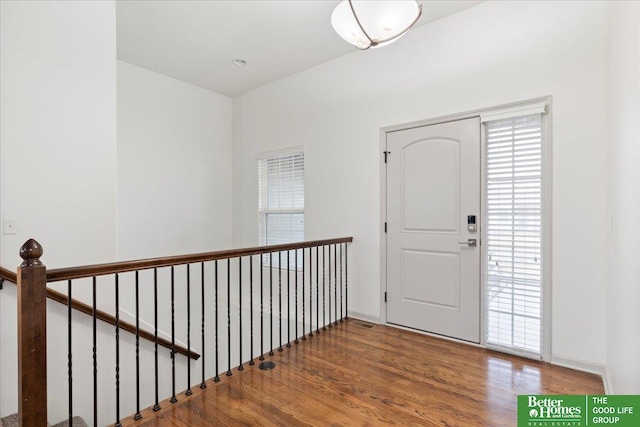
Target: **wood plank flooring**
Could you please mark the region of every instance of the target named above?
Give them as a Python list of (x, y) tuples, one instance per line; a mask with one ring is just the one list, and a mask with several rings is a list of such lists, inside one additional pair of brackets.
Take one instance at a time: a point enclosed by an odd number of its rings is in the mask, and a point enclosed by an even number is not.
[(516, 398), (517, 394), (604, 394), (602, 380), (597, 376), (381, 325), (368, 329), (351, 320), (343, 323), (316, 336), (266, 358), (276, 363), (276, 368), (270, 371), (259, 370), (257, 366), (246, 366), (243, 372), (234, 371), (231, 377), (222, 375), (219, 383), (207, 381), (208, 389), (193, 388), (194, 394), (188, 398), (182, 392), (177, 403), (161, 402), (162, 410), (155, 413), (148, 409), (143, 412), (141, 421), (133, 421), (130, 417), (123, 421), (123, 426), (150, 427), (258, 426), (373, 426), (386, 425), (421, 426), (516, 426)]

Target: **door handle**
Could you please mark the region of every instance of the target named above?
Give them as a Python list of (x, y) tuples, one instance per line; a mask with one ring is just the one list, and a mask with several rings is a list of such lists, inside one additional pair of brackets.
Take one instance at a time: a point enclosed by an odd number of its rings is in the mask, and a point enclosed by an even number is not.
[(463, 242), (458, 242), (458, 244), (465, 244), (469, 246), (470, 247), (476, 247), (477, 245), (477, 239), (471, 239), (471, 238), (467, 240), (469, 241)]

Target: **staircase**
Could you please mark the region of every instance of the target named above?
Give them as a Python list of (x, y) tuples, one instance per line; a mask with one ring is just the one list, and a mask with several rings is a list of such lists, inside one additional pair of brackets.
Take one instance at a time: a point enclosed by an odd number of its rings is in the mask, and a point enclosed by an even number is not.
[[(19, 423), (18, 412), (0, 419), (0, 427), (19, 427)], [(71, 427), (89, 427), (81, 417), (75, 416), (77, 417), (73, 417)], [(69, 420), (66, 420), (54, 425), (53, 427), (69, 427)], [(51, 427), (51, 424), (48, 424), (48, 427)]]

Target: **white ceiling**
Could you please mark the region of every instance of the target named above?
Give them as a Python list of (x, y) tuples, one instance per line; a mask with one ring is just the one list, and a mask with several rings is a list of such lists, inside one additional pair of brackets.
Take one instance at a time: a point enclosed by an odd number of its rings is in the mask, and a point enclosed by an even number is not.
[[(331, 27), (330, 16), (339, 0), (240, 0), (178, 1), (156, 0), (117, 0), (117, 55), (119, 59), (229, 96), (234, 96), (265, 84), (357, 50), (341, 39)], [(480, 3), (476, 0), (450, 1), (420, 1), (424, 12), (416, 25), (422, 25)], [(245, 68), (231, 64), (234, 58), (245, 59), (248, 64)], [(410, 31), (405, 37), (411, 37)]]

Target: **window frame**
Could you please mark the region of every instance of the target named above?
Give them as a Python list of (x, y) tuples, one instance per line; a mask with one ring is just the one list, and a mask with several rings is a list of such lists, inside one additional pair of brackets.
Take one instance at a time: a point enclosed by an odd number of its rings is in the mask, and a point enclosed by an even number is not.
[[(290, 148), (262, 153), (256, 156), (258, 177), (258, 245), (263, 246), (268, 245), (267, 236), (268, 231), (267, 224), (267, 215), (290, 214), (302, 214), (303, 219), (302, 238), (300, 241), (304, 241), (306, 232), (304, 221), (304, 212), (305, 214), (304, 201), (302, 208), (278, 209), (270, 208), (266, 208), (268, 197), (268, 187), (266, 162), (270, 160), (301, 155), (302, 161), (303, 183), (305, 180), (305, 154), (304, 145)], [(262, 265), (266, 267), (271, 267), (269, 254), (265, 254), (262, 258)], [(303, 184), (302, 191), (303, 197), (305, 193), (305, 185)], [(298, 264), (298, 270), (302, 269), (301, 261)], [(291, 244), (299, 240), (290, 240)], [(279, 242), (282, 243), (290, 243), (288, 242)]]
[(541, 112), (541, 199), (542, 206), (541, 223), (541, 326), (540, 355), (535, 355), (509, 347), (492, 345), (487, 343), (488, 326), (487, 275), (486, 265), (488, 245), (484, 244), (487, 240), (487, 231), (485, 226), (487, 205), (487, 143), (484, 123), (482, 123), (481, 142), (482, 146), (481, 153), (482, 159), (481, 202), (483, 215), (481, 229), (482, 246), (481, 263), (482, 282), (481, 286), (482, 298), (482, 335), (481, 344), (487, 348), (514, 355), (546, 361), (551, 361), (551, 335), (552, 315), (551, 304), (552, 282), (552, 152), (552, 96), (544, 97), (483, 110), (479, 112), (482, 122), (502, 118), (506, 115), (524, 116), (537, 112)]

